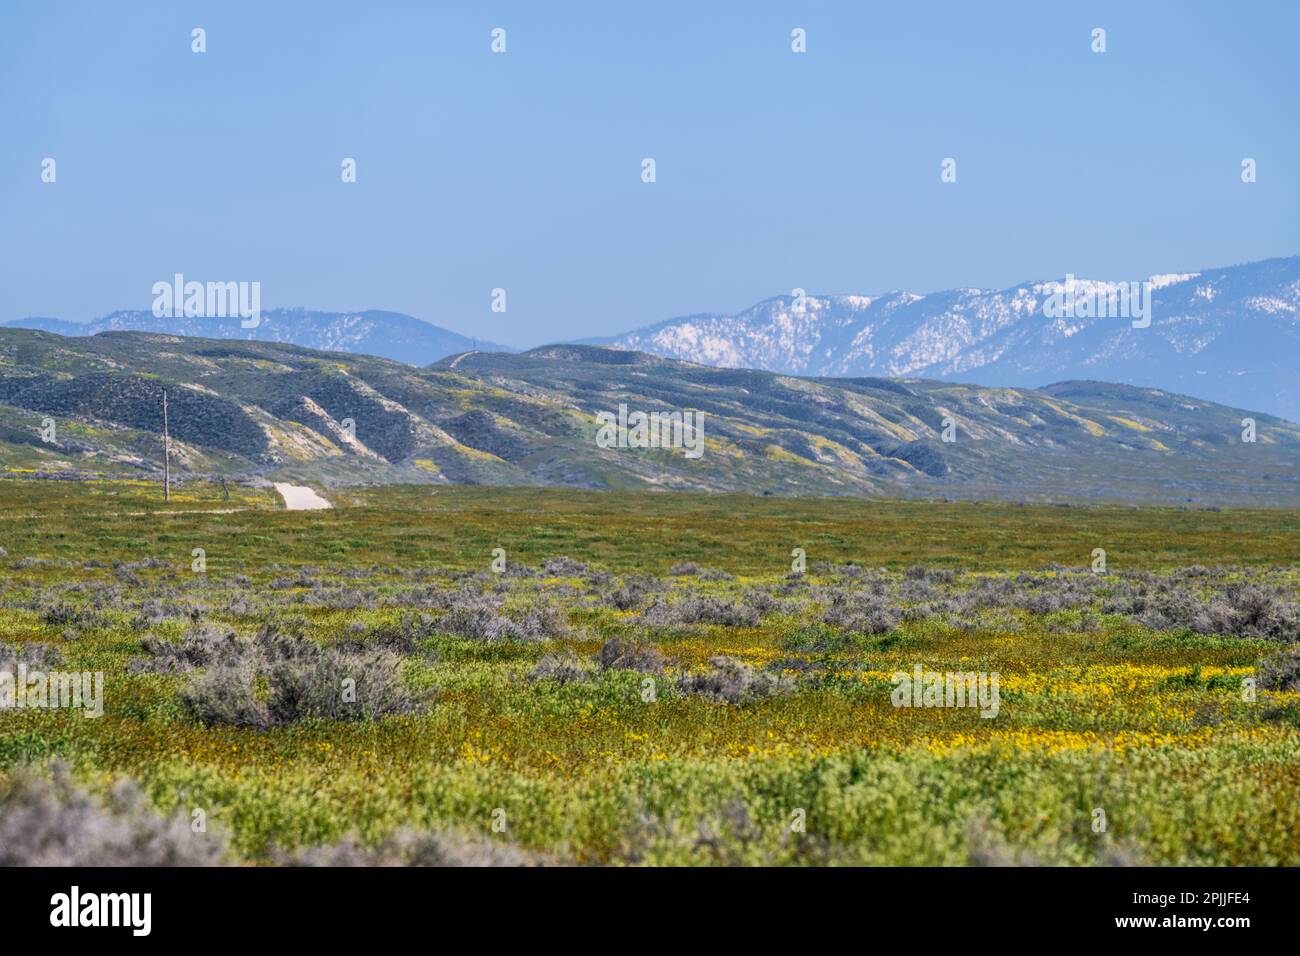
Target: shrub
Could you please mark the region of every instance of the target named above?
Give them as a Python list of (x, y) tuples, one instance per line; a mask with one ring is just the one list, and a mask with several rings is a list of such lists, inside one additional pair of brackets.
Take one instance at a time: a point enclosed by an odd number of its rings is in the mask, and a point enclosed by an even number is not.
[(746, 589), (742, 598), (745, 604), (752, 608), (761, 616), (787, 611), (787, 604), (779, 600), (768, 591), (760, 588), (752, 587)]
[(158, 625), (167, 619), (167, 613), (161, 602), (154, 600), (149, 600), (142, 603), (140, 611), (131, 623), (131, 627), (136, 631), (145, 630)]
[(932, 568), (922, 565), (914, 565), (907, 568), (904, 573), (905, 580), (919, 581), (937, 584), (950, 584), (955, 580), (956, 572), (950, 569)]
[(1258, 667), (1258, 686), (1262, 689), (1274, 691), (1300, 691), (1300, 649), (1292, 649), (1267, 658)]
[(661, 674), (664, 666), (663, 654), (653, 645), (646, 645), (616, 637), (607, 641), (599, 651), (597, 660), (601, 671), (616, 670), (627, 670), (656, 675)]
[(542, 571), (547, 575), (553, 577), (580, 577), (589, 573), (589, 566), (585, 563), (567, 556), (560, 556), (555, 558), (547, 559), (542, 566)]
[(654, 589), (657, 583), (653, 577), (642, 575), (638, 575), (626, 579), (618, 588), (603, 597), (603, 603), (618, 610), (633, 610), (639, 608)]
[(94, 627), (102, 624), (102, 617), (90, 610), (79, 608), (61, 601), (41, 611), (40, 620), (45, 624), (57, 627)]
[(457, 831), (426, 831), (399, 830), (374, 847), (363, 846), (353, 836), (333, 845), (277, 854), (275, 861), (282, 865), (320, 867), (373, 867), (377, 866), (446, 867), (508, 867), (541, 865), (541, 859), (512, 844), (484, 836), (467, 834)]
[(683, 693), (698, 695), (712, 701), (735, 705), (740, 705), (786, 693), (793, 689), (794, 681), (787, 675), (764, 671), (757, 671), (749, 665), (729, 657), (720, 656), (710, 659), (711, 670), (703, 673), (686, 674), (679, 678), (678, 687)]
[(64, 658), (58, 647), (42, 642), (26, 642), (15, 644), (0, 642), (0, 670), (12, 672), (20, 662), (26, 665), (29, 669), (57, 667), (64, 663)]
[(226, 852), (225, 840), (217, 833), (192, 833), (189, 819), (182, 814), (166, 818), (150, 808), (134, 785), (126, 781), (118, 784), (104, 802), (96, 799), (74, 785), (66, 768), (56, 764), (49, 780), (27, 769), (0, 783), (0, 866), (197, 866), (221, 864)]
[(251, 660), (236, 663), (224, 663), (210, 667), (194, 679), (180, 692), (179, 699), (182, 709), (192, 717), (207, 725), (222, 724), (263, 728), (271, 725), (266, 703), (258, 697), (258, 670)]
[(180, 673), (207, 666), (215, 659), (224, 647), (229, 648), (237, 639), (234, 630), (209, 626), (192, 626), (178, 643), (167, 641), (154, 637), (142, 638), (141, 647), (150, 657), (131, 661), (126, 667), (127, 673)]
[(648, 625), (659, 626), (679, 624), (713, 624), (725, 626), (756, 626), (759, 621), (758, 611), (742, 603), (729, 602), (713, 596), (690, 595), (676, 602), (658, 599), (643, 613), (643, 619)]
[(536, 666), (526, 675), (530, 683), (549, 679), (561, 685), (584, 680), (590, 675), (590, 669), (572, 652), (549, 653), (543, 656)]
[(511, 623), (499, 614), (499, 604), (484, 598), (460, 598), (439, 620), (440, 629), (452, 634), (477, 639), (496, 640), (507, 634)]
[(407, 614), (395, 622), (387, 622), (368, 627), (357, 622), (348, 628), (348, 637), (337, 645), (342, 650), (358, 652), (380, 648), (399, 653), (411, 653), (418, 650), (418, 642), (434, 635), (441, 629), (438, 622), (434, 617), (424, 614)]
[(868, 595), (851, 596), (843, 592), (836, 592), (822, 619), (824, 623), (851, 633), (874, 635), (885, 633), (896, 628), (901, 620), (901, 613), (883, 599)]
[(399, 678), (400, 658), (391, 652), (381, 650), (363, 655), (329, 650), (303, 658), (279, 660), (272, 665), (267, 676), (267, 710), (272, 724), (287, 724), (308, 716), (331, 720), (372, 720), (385, 716), (412, 713), (419, 709), (421, 701), (402, 685)]
[(1254, 585), (1230, 585), (1225, 594), (1226, 603), (1231, 608), (1233, 629), (1241, 634), (1273, 640), (1291, 642), (1300, 640), (1300, 607), (1293, 603), (1281, 601)]
[(566, 614), (559, 606), (549, 603), (538, 603), (530, 606), (515, 616), (516, 629), (516, 639), (531, 641), (553, 640), (567, 636), (570, 630)]
[(183, 689), (180, 699), (185, 711), (205, 724), (227, 724), (262, 728), (290, 723), (306, 717), (334, 720), (364, 720), (415, 712), (426, 700), (403, 687), (399, 674), (401, 658), (383, 649), (363, 653), (320, 647), (311, 641), (279, 632), (273, 627), (264, 629), (254, 640), (221, 645), (211, 666)]
[(483, 597), (460, 601), (445, 614), (438, 624), (441, 629), (461, 636), (490, 641), (512, 640), (523, 641), (540, 641), (561, 638), (569, 633), (567, 618), (562, 609), (550, 603), (537, 603), (513, 614), (501, 613), (499, 604)]
[(1233, 584), (1207, 602), (1181, 585), (1165, 585), (1164, 590), (1153, 595), (1138, 593), (1123, 599), (1113, 599), (1104, 609), (1135, 615), (1140, 623), (1153, 630), (1189, 629), (1198, 633), (1235, 637), (1252, 637), (1284, 642), (1300, 641), (1300, 607), (1292, 602), (1283, 602), (1254, 584)]

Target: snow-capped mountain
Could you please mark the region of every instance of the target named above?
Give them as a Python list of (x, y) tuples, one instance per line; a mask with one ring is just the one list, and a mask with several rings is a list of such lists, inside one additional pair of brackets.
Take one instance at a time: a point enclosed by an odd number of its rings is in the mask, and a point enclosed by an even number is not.
[[(935, 378), (995, 386), (1039, 386), (1067, 379), (1095, 379), (1168, 389), (1239, 407), (1261, 409), (1300, 422), (1300, 256), (1188, 273), (1145, 277), (1149, 284), (1149, 327), (1135, 327), (1132, 318), (1084, 316), (1085, 307), (1051, 318), (1051, 299), (1067, 290), (1065, 279), (1029, 282), (1004, 290), (958, 289), (924, 295), (896, 291), (880, 295), (808, 295), (801, 304), (790, 295), (767, 299), (735, 315), (699, 314), (674, 319), (598, 342), (716, 366), (756, 368), (808, 376), (901, 376)], [(1118, 302), (1121, 283), (1079, 278), (1068, 284), (1075, 300)]]
[(143, 331), (195, 337), (252, 340), (288, 343), (319, 350), (367, 354), (420, 365), (429, 364), (443, 357), (475, 349), (514, 351), (508, 347), (464, 336), (401, 313), (374, 310), (344, 313), (323, 312), (300, 309), (278, 309), (263, 312), (257, 328), (242, 328), (239, 318), (183, 317), (157, 317), (150, 311), (117, 311), (87, 324), (47, 318), (28, 318), (5, 323), (8, 327), (37, 329), (64, 335), (90, 335), (107, 331)]
[[(1094, 316), (1078, 308), (1070, 315), (1048, 315), (1045, 308), (1067, 288), (1064, 279), (1028, 282), (1004, 290), (958, 289), (924, 295), (898, 291), (877, 295), (808, 295), (799, 303), (791, 295), (768, 299), (734, 315), (700, 314), (673, 319), (621, 335), (588, 341), (715, 366), (759, 369), (806, 376), (934, 378), (988, 386), (1036, 387), (1070, 379), (1092, 379), (1160, 388), (1242, 408), (1254, 408), (1300, 422), (1300, 256), (1222, 268), (1132, 279), (1149, 282), (1149, 326), (1136, 328), (1131, 318)], [(422, 366), (465, 351), (514, 351), (495, 343), (474, 340), (404, 314), (374, 310), (348, 313), (282, 309), (264, 312), (258, 327), (244, 330), (238, 319), (158, 318), (148, 311), (116, 312), (86, 324), (46, 318), (22, 319), (5, 324), (75, 336), (110, 331), (146, 331), (188, 336), (290, 343), (314, 349), (375, 355)], [(1067, 290), (1077, 300), (1118, 295), (1122, 283), (1079, 278)]]

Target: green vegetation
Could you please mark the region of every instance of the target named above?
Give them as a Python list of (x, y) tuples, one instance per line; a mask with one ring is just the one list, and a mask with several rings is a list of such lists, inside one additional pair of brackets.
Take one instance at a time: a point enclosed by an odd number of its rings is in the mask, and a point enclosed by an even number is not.
[[(72, 708), (0, 711), (0, 863), (49, 858), (120, 863), (105, 832), (132, 831), (142, 861), (736, 863), (1300, 864), (1300, 701), (1292, 650), (1300, 641), (1300, 514), (1287, 511), (1190, 511), (409, 486), (330, 491), (334, 511), (283, 512), (264, 489), (192, 481), (164, 508), (153, 484), (2, 481), (0, 489), (0, 666), (105, 672), (104, 716), (92, 719)], [(893, 674), (925, 671), (998, 674), (1001, 705), (991, 719), (972, 707), (895, 707)], [(1093, 548), (1106, 549), (1107, 574), (1090, 573)], [(26, 808), (24, 832), (6, 830), (16, 805)], [(791, 575), (792, 549), (806, 550), (806, 573)], [(490, 571), (494, 547), (505, 549), (505, 573)], [(186, 825), (200, 809), (210, 833)], [(333, 693), (353, 678), (356, 700)]]
[[(331, 485), (414, 483), (809, 495), (1148, 502), (1295, 507), (1300, 503), (1300, 425), (1255, 412), (1258, 441), (1242, 442), (1242, 411), (1153, 389), (1091, 382), (1065, 382), (1038, 389), (993, 388), (915, 379), (811, 379), (743, 369), (706, 368), (639, 353), (584, 346), (549, 346), (518, 355), (475, 352), (421, 368), (367, 356), (320, 352), (291, 345), (122, 333), (76, 338), (20, 329), (0, 329), (0, 475), (157, 477), (161, 462), (161, 388), (169, 387), (175, 474), (261, 476)], [(597, 446), (597, 416), (622, 406), (645, 413), (693, 411), (703, 416), (703, 454), (688, 459), (681, 448), (613, 448)], [(51, 441), (40, 437), (46, 420), (56, 429)]]

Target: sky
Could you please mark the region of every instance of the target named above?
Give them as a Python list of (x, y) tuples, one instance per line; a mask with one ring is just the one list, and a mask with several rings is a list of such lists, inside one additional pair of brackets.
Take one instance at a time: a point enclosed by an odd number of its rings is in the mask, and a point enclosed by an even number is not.
[[(158, 280), (260, 281), (263, 308), (393, 309), (463, 333), (518, 346), (612, 334), (691, 312), (734, 312), (797, 287), (818, 294), (1003, 286), (1072, 274), (1130, 280), (1300, 253), (1300, 4), (1291, 2), (993, 3), (483, 3), (49, 2), (6, 0), (0, 8), (0, 321), (36, 315), (84, 321), (121, 309), (150, 309)], [(1241, 182), (1242, 159), (1255, 159), (1257, 182)], [(356, 159), (357, 182), (342, 182), (343, 159)], [(806, 30), (806, 53), (791, 51), (793, 29)], [(956, 159), (956, 182), (940, 181), (944, 159)], [(192, 52), (193, 28), (206, 31), (206, 53)], [(505, 30), (505, 53), (491, 51), (493, 29)], [(1105, 53), (1092, 52), (1094, 28), (1105, 29)], [(56, 182), (42, 182), (44, 159), (55, 159)], [(491, 310), (496, 288), (506, 289), (505, 312)], [(643, 159), (655, 160), (655, 182), (643, 182)]]

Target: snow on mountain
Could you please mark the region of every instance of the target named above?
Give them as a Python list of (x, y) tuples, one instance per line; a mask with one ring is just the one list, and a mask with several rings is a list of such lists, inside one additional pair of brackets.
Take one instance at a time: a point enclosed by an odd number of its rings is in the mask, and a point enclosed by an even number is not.
[[(1260, 409), (1300, 422), (1300, 256), (1222, 268), (1150, 276), (1150, 325), (1136, 329), (1128, 318), (1045, 313), (1045, 303), (1065, 289), (1065, 279), (1031, 281), (1003, 290), (964, 288), (922, 295), (899, 290), (875, 295), (820, 295), (768, 298), (735, 315), (699, 314), (673, 319), (597, 342), (713, 366), (755, 368), (790, 374), (833, 377), (905, 376), (944, 379), (988, 386), (1036, 387), (1068, 379), (1098, 379), (1184, 392), (1236, 407)], [(118, 312), (84, 325), (53, 319), (26, 319), (6, 324), (72, 335), (118, 330), (291, 343), (311, 348), (374, 355), (420, 365), (469, 350), (511, 351), (492, 342), (476, 341), (403, 314), (380, 311), (342, 313), (286, 309), (265, 312), (257, 329), (243, 329), (238, 319), (156, 318), (149, 312)], [(1068, 283), (1074, 295), (1108, 299), (1130, 283), (1079, 277)]]
[[(1257, 408), (1300, 422), (1300, 256), (1221, 268), (1149, 277), (1150, 326), (1136, 329), (1128, 317), (1045, 314), (1045, 303), (1065, 286), (1065, 279), (1028, 282), (1003, 290), (961, 289), (922, 295), (898, 291), (876, 296), (852, 295), (807, 296), (802, 305), (789, 295), (768, 299), (734, 315), (700, 314), (670, 320), (601, 341), (608, 344), (714, 366), (757, 368), (792, 374), (843, 377), (900, 376), (948, 379), (993, 386), (1038, 386), (1073, 378), (1101, 379), (1186, 392), (1239, 407)], [(1078, 278), (1069, 283), (1076, 297), (1091, 296), (1102, 302), (1132, 283)]]

